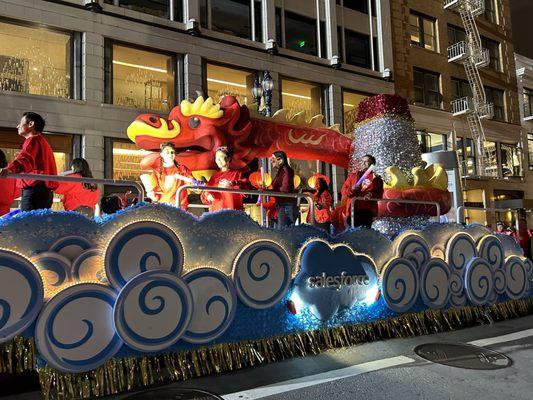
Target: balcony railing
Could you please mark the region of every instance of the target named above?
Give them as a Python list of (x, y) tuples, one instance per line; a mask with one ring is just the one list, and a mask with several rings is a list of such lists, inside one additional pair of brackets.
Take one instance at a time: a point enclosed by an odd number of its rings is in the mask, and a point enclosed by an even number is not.
[(483, 0), (467, 0), (470, 4), (470, 9), (474, 17), (483, 14), (485, 11), (485, 1)]
[(480, 118), (485, 119), (492, 119), (494, 116), (494, 107), (492, 103), (485, 103), (487, 104), (480, 105), (478, 108), (478, 114)]
[(476, 66), (480, 68), (488, 66), (490, 63), (490, 54), (488, 49), (482, 49), (482, 52), (477, 55), (476, 56)]
[(462, 0), (444, 0), (444, 8), (452, 10), (458, 7), (462, 2)]
[(465, 41), (461, 41), (452, 45), (447, 48), (448, 54), (448, 62), (456, 62), (461, 61), (467, 58), (468, 57), (468, 53), (466, 43)]
[(473, 105), (471, 100), (467, 97), (464, 97), (451, 101), (451, 105), (453, 116), (457, 116), (469, 113), (473, 111)]

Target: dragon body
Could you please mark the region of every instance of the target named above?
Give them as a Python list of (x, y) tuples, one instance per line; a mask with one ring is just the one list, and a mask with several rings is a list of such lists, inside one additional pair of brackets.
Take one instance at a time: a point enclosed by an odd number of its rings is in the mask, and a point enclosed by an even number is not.
[[(141, 169), (150, 170), (159, 167), (160, 158), (159, 151), (161, 144), (171, 141), (177, 149), (177, 160), (191, 170), (197, 179), (204, 177), (208, 179), (216, 169), (215, 156), (217, 148), (224, 146), (231, 148), (234, 154), (230, 164), (231, 169), (245, 169), (257, 158), (270, 157), (275, 150), (283, 150), (290, 159), (316, 160), (351, 169), (355, 168), (358, 156), (357, 130), (366, 124), (374, 123), (380, 118), (397, 118), (400, 124), (412, 123), (407, 102), (398, 96), (380, 95), (364, 100), (360, 106), (357, 120), (358, 124), (355, 141), (341, 134), (336, 126), (328, 128), (322, 124), (322, 115), (306, 120), (303, 112), (288, 118), (288, 110), (279, 110), (272, 118), (252, 117), (250, 110), (246, 105), (240, 105), (234, 96), (226, 96), (216, 105), (211, 98), (198, 97), (193, 103), (185, 100), (171, 110), (167, 119), (154, 114), (141, 114), (129, 126), (127, 132), (129, 138), (140, 148), (152, 152), (141, 161)], [(449, 211), (451, 197), (447, 189), (446, 171), (438, 165), (423, 168), (419, 151), (417, 158), (409, 163), (402, 155), (397, 156), (400, 167), (386, 164), (391, 160), (378, 159), (386, 184), (383, 198), (434, 201), (440, 202), (442, 213)], [(380, 203), (380, 216), (406, 216), (420, 214), (435, 215), (435, 206), (414, 206), (397, 203)], [(380, 147), (387, 144), (387, 135), (398, 138), (404, 131), (393, 133), (383, 129), (383, 141), (374, 145)], [(414, 125), (407, 130), (409, 139), (417, 143)], [(371, 149), (373, 154), (379, 153), (378, 148)]]

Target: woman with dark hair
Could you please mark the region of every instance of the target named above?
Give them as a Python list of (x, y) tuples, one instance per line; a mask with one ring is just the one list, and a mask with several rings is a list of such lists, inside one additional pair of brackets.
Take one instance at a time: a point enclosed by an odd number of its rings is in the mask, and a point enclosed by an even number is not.
[[(147, 191), (147, 195), (152, 201), (174, 205), (177, 205), (176, 200), (176, 194), (179, 187), (196, 182), (193, 177), (191, 171), (185, 166), (178, 163), (176, 159), (176, 148), (174, 144), (170, 142), (161, 143), (160, 150), (160, 161), (158, 169), (154, 169), (150, 175), (143, 179), (143, 183)], [(181, 208), (186, 210), (188, 206), (188, 194), (185, 189), (181, 194), (180, 202)]]
[[(0, 179), (0, 216), (4, 215), (10, 212), (10, 208), (15, 198), (20, 195), (20, 191), (17, 187), (17, 179)], [(0, 169), (7, 167), (7, 161), (5, 153), (0, 149)]]
[[(91, 219), (94, 215), (94, 207), (98, 202), (100, 194), (96, 185), (90, 183), (72, 182), (58, 182), (59, 186), (55, 189), (55, 193), (63, 195), (62, 203), (66, 211), (75, 211), (85, 215)], [(88, 162), (82, 158), (77, 158), (71, 161), (71, 170), (63, 172), (63, 176), (93, 178)]]
[[(282, 151), (275, 151), (272, 155), (273, 166), (279, 169), (272, 183), (272, 190), (277, 192), (288, 193), (295, 193), (294, 182), (294, 171), (289, 164), (286, 153)], [(276, 199), (276, 207), (278, 214), (278, 220), (277, 227), (282, 228), (294, 224), (298, 216), (299, 212), (296, 198), (288, 197), (280, 197)]]
[[(246, 186), (246, 180), (243, 176), (242, 171), (238, 170), (231, 170), (230, 165), (233, 153), (228, 147), (221, 147), (216, 150), (215, 157), (215, 161), (220, 170), (213, 175), (207, 184), (208, 186), (215, 187), (241, 189)], [(228, 209), (243, 210), (243, 195), (237, 194), (218, 192), (203, 192), (201, 198), (203, 203), (210, 205), (209, 211), (215, 211), (221, 209)]]
[[(315, 174), (310, 180), (314, 177), (314, 185), (315, 193), (313, 194), (315, 226), (317, 226), (325, 230), (329, 233), (330, 231), (332, 197), (329, 191), (329, 179), (325, 176), (321, 174)], [(307, 222), (310, 223), (310, 212), (307, 215)]]

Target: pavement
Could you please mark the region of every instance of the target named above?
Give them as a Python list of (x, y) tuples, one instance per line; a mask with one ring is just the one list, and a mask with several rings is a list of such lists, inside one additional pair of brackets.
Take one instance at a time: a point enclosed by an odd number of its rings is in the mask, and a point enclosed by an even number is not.
[[(137, 398), (191, 399), (195, 398), (171, 394), (179, 389), (194, 388), (217, 394), (225, 400), (244, 400), (261, 399), (270, 400), (315, 399), (319, 400), (362, 399), (373, 399), (410, 400), (414, 399), (449, 400), (533, 399), (533, 316), (455, 331), (412, 338), (374, 342), (326, 352), (316, 356), (302, 357), (233, 372), (205, 377), (158, 387), (157, 397), (149, 394), (154, 388), (104, 398), (121, 400), (133, 395)], [(414, 351), (414, 347), (429, 343), (469, 343), (502, 353), (511, 359), (508, 367), (489, 370), (466, 369), (434, 363), (418, 356)], [(3, 400), (35, 400), (40, 398), (38, 391), (14, 396), (0, 397)], [(480, 363), (489, 362), (483, 356)]]

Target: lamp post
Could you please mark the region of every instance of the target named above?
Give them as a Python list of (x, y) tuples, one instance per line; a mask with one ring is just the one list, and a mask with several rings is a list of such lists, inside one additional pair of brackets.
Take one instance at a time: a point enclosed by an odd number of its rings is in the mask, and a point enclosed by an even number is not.
[[(259, 113), (264, 116), (269, 117), (271, 116), (271, 111), (272, 91), (274, 83), (269, 71), (264, 71), (262, 76), (260, 75), (255, 78), (252, 90), (253, 101), (257, 104)], [(264, 107), (260, 110), (261, 102), (262, 97), (264, 100)]]

